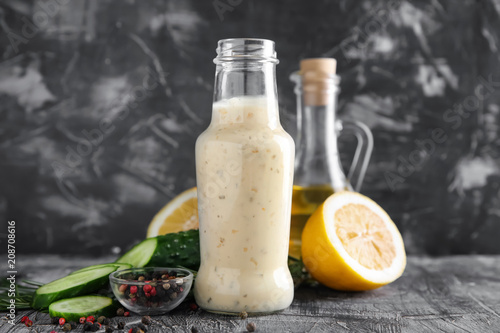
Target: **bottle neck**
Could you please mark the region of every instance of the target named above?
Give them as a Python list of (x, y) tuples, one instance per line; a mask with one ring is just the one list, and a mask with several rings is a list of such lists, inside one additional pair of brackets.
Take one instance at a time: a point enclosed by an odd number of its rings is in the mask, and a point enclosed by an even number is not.
[(298, 139), (295, 166), (295, 177), (294, 184), (302, 186), (330, 185), (336, 190), (345, 189), (347, 184), (345, 176), (341, 168), (337, 146), (336, 115), (336, 101), (337, 89), (331, 89), (322, 96), (324, 103), (309, 103), (310, 99), (305, 98), (302, 85), (299, 79), (295, 91), (297, 95), (297, 115)]
[(277, 94), (275, 68), (275, 63), (266, 61), (246, 61), (233, 61), (218, 63), (216, 69), (214, 95), (214, 108), (212, 120), (212, 125), (244, 124), (257, 123), (272, 127), (278, 126), (279, 122), (278, 101)]

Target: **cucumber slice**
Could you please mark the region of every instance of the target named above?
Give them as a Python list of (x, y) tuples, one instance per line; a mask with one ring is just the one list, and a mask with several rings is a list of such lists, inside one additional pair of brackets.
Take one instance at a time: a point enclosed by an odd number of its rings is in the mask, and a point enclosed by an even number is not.
[(71, 273), (70, 274), (70, 275), (86, 271), (90, 270), (97, 269), (105, 267), (112, 267), (112, 266), (116, 267), (116, 270), (120, 270), (132, 268), (132, 265), (128, 264), (118, 263), (107, 263), (105, 264), (99, 264), (85, 267)]
[(108, 279), (109, 274), (116, 270), (116, 266), (109, 266), (85, 271), (78, 273), (72, 274), (44, 285), (37, 289), (33, 297), (32, 303), (32, 307), (36, 309), (46, 309), (52, 303), (58, 300), (91, 293), (97, 291), (107, 285), (109, 280)]
[(91, 315), (97, 318), (101, 316), (111, 317), (115, 315), (116, 307), (111, 298), (103, 296), (82, 296), (74, 298), (63, 299), (50, 304), (49, 309), (49, 313), (51, 317), (61, 317), (66, 319), (66, 321), (78, 321), (80, 317), (86, 317)]
[(157, 245), (157, 241), (156, 237), (154, 238), (149, 238), (143, 241), (135, 246), (121, 257), (117, 261), (117, 262), (130, 264), (134, 267), (142, 267), (146, 266), (156, 249)]
[(190, 230), (188, 231), (178, 232), (146, 239), (134, 247), (117, 260), (117, 262), (126, 263), (130, 264), (134, 267), (156, 266), (159, 267), (174, 267), (181, 266), (192, 269), (197, 270), (200, 264), (199, 230)]

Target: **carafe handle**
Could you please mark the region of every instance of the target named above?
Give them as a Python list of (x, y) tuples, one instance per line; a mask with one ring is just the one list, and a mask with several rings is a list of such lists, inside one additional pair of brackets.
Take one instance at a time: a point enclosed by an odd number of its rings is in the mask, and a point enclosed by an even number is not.
[(363, 123), (358, 121), (344, 120), (337, 120), (337, 128), (340, 134), (353, 134), (357, 139), (358, 144), (347, 176), (349, 182), (354, 190), (358, 193), (361, 188), (367, 168), (373, 149), (373, 136), (371, 130)]

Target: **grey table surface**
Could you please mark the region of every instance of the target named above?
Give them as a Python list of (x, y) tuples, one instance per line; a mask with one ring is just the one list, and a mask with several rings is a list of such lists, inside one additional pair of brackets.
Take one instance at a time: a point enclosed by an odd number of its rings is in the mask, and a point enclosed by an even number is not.
[[(292, 306), (277, 314), (244, 319), (208, 313), (202, 310), (191, 311), (187, 302), (167, 315), (153, 317), (153, 323), (148, 327), (148, 332), (190, 332), (194, 326), (199, 332), (246, 332), (246, 325), (251, 322), (256, 324), (257, 332), (444, 332), (500, 332), (500, 256), (487, 256), (471, 255), (434, 258), (409, 257), (406, 270), (401, 278), (389, 285), (373, 291), (354, 293), (339, 292), (320, 286), (297, 288)], [(62, 276), (77, 268), (97, 263), (112, 261), (114, 258), (65, 257), (50, 255), (18, 257), (18, 279), (24, 278), (45, 282)], [(39, 332), (62, 331), (59, 327), (52, 325), (48, 314), (29, 310), (17, 312), (16, 325), (10, 325), (2, 318), (0, 332)], [(113, 323), (122, 320), (126, 322), (126, 332), (140, 321), (141, 317), (137, 315), (126, 317), (113, 318)], [(30, 329), (19, 323), (23, 315), (28, 315), (35, 325)], [(74, 332), (82, 332), (81, 324)]]

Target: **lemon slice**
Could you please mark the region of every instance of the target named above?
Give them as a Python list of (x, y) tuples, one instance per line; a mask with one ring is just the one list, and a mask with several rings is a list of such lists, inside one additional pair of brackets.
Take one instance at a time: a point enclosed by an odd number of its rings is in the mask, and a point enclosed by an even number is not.
[(152, 237), (165, 234), (199, 228), (198, 218), (197, 197), (197, 191), (195, 187), (181, 193), (167, 204), (155, 215), (148, 228), (147, 233), (147, 237)]
[(374, 289), (392, 282), (402, 275), (406, 265), (406, 255), (402, 238), (400, 233), (388, 214), (377, 204), (367, 197), (355, 192), (339, 192), (330, 196), (314, 213), (307, 222), (302, 234), (302, 258), (308, 270), (314, 278), (326, 286), (339, 290), (358, 291)]

